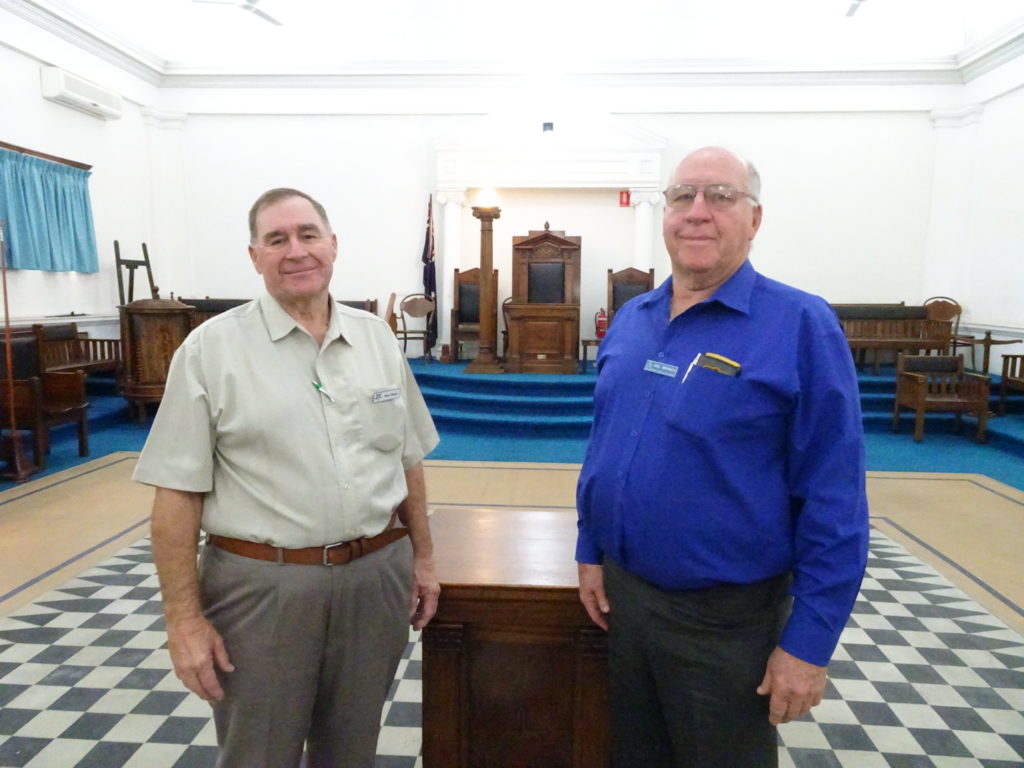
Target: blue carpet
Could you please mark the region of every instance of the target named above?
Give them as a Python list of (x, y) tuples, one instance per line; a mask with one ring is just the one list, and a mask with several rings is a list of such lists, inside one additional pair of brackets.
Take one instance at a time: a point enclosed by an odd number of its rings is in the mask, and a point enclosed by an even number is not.
[[(573, 376), (531, 375), (461, 375), (465, 365), (424, 364), (414, 360), (412, 366), (430, 405), (443, 440), (428, 458), (438, 460), (581, 463), (584, 457), (592, 407), (589, 399), (596, 376), (592, 373)], [(927, 420), (924, 442), (914, 443), (911, 437), (912, 417), (905, 415), (899, 433), (890, 433), (886, 411), (892, 405), (877, 393), (885, 383), (873, 377), (862, 377), (865, 395), (867, 469), (886, 471), (980, 473), (1024, 491), (1024, 418), (1018, 406), (1008, 417), (990, 419), (989, 443), (980, 445), (973, 441), (974, 422), (965, 419), (963, 435), (953, 434), (951, 419), (931, 415)], [(140, 451), (149, 429), (135, 422), (124, 400), (101, 381), (90, 385), (90, 457), (79, 459), (74, 428), (70, 424), (52, 430), (52, 450), (45, 470), (32, 476), (44, 476), (117, 451)], [(490, 403), (489, 422), (471, 423), (454, 414), (456, 407), (471, 414)], [(0, 481), (0, 490), (14, 484)], [(525, 416), (534, 411), (534, 424)], [(484, 386), (484, 396), (475, 390)], [(441, 398), (443, 406), (431, 401)]]

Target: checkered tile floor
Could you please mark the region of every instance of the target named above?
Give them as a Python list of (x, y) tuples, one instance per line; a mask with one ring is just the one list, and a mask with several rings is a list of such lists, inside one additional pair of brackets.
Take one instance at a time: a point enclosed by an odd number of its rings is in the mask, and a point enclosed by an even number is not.
[[(783, 768), (1005, 768), (1024, 765), (1024, 639), (987, 613), (937, 573), (876, 531), (863, 592), (832, 664), (826, 700), (808, 717), (780, 728), (780, 763)], [(215, 765), (214, 734), (206, 703), (185, 692), (169, 669), (156, 579), (147, 540), (143, 540), (0, 622), (0, 768), (202, 768)], [(377, 768), (413, 768), (420, 765), (421, 648), (413, 635), (385, 708)]]

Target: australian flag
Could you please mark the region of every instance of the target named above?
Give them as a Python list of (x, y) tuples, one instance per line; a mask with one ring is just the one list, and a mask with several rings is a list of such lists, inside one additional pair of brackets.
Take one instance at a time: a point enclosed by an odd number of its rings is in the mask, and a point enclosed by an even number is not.
[(428, 199), (428, 209), (425, 240), (421, 260), (423, 264), (423, 293), (434, 302), (435, 310), (429, 317), (429, 323), (427, 329), (427, 349), (431, 349), (435, 346), (438, 334), (437, 311), (437, 301), (434, 232), (432, 213), (432, 194)]

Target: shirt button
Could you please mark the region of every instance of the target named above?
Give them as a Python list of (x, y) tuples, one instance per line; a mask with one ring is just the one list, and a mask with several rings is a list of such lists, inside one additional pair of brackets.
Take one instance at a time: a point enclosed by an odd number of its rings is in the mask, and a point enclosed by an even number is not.
[(650, 390), (646, 391), (645, 391), (644, 395), (649, 398), (650, 397), (652, 396), (652, 391)]
[(659, 352), (658, 355), (658, 357), (662, 359), (665, 357), (665, 353), (663, 352)]
[(631, 437), (635, 438), (638, 436), (638, 432), (635, 430), (634, 430), (630, 432)]

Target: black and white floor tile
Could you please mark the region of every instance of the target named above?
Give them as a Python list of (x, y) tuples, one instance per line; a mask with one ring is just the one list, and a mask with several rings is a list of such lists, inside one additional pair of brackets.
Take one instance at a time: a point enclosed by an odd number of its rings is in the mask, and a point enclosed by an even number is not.
[[(780, 728), (780, 766), (786, 768), (1004, 768), (1024, 766), (1024, 639), (894, 542), (875, 531), (863, 592), (832, 663), (827, 697), (811, 716)], [(214, 734), (207, 704), (186, 692), (172, 673), (166, 647), (156, 578), (147, 540), (142, 541), (0, 621), (0, 768), (207, 768), (215, 762)], [(415, 768), (420, 765), (421, 648), (413, 634), (383, 716), (377, 768)]]

